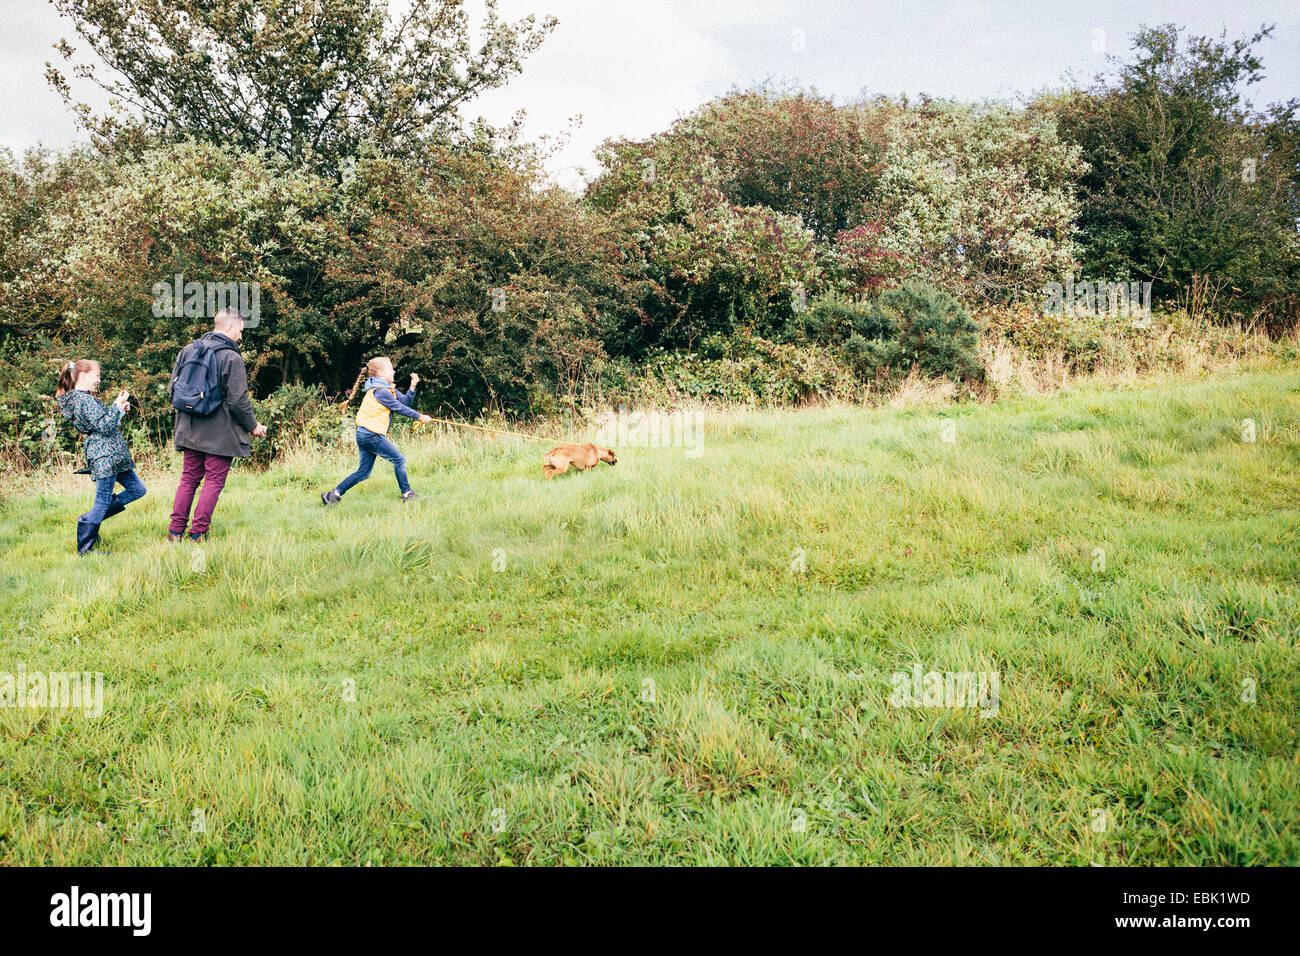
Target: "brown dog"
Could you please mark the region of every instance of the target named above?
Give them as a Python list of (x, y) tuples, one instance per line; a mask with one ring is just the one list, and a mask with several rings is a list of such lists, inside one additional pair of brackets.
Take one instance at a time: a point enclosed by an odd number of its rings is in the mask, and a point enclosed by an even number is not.
[(584, 444), (566, 444), (558, 446), (544, 455), (545, 463), (543, 467), (543, 475), (548, 479), (555, 475), (565, 473), (571, 466), (583, 470), (593, 468), (600, 460), (614, 466), (617, 461), (613, 450), (602, 448), (590, 443)]

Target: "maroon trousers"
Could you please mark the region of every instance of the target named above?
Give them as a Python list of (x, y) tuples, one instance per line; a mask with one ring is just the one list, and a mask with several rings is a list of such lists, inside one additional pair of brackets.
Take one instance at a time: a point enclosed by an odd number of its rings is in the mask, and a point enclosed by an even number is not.
[(182, 476), (175, 496), (169, 531), (174, 535), (185, 534), (191, 507), (196, 491), (202, 483), (190, 530), (190, 534), (204, 534), (208, 532), (213, 514), (233, 460), (227, 457), (186, 450), (183, 453), (183, 465)]

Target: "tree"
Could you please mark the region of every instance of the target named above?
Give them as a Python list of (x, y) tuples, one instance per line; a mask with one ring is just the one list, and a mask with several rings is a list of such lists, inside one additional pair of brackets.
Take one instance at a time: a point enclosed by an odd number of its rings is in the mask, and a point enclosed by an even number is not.
[(86, 105), (74, 103), (66, 75), (48, 63), (46, 77), (91, 132), (105, 142), (129, 130), (170, 138), (188, 137), (248, 151), (280, 152), (294, 161), (338, 173), (366, 147), (382, 154), (408, 153), (432, 139), (447, 139), (460, 131), (459, 108), (483, 91), (503, 84), (556, 25), (554, 17), (505, 22), (498, 17), (496, 0), (489, 0), (476, 50), (462, 0), (409, 0), (405, 14), (392, 16), (383, 0), (82, 0), (52, 0), (59, 11), (73, 19), (77, 32), (113, 75), (103, 79), (95, 66), (73, 61), (75, 51), (65, 38), (56, 46), (75, 74), (96, 83), (113, 97), (113, 112), (95, 117)]
[(607, 140), (596, 155), (607, 170), (589, 188), (585, 201), (598, 212), (621, 224), (626, 237), (620, 247), (630, 270), (649, 283), (636, 319), (607, 330), (606, 343), (610, 353), (637, 356), (647, 347), (692, 348), (710, 334), (727, 335), (742, 328), (764, 335), (783, 325), (802, 302), (819, 291), (822, 275), (816, 261), (816, 238), (799, 217), (760, 206), (741, 206), (731, 202), (723, 187), (719, 167), (698, 134), (677, 127), (644, 141)]
[(1079, 147), (1060, 138), (1054, 117), (1032, 114), (997, 103), (973, 105), (949, 101), (925, 100), (914, 105), (881, 101), (860, 107), (884, 111), (889, 118), (889, 145), (883, 163), (875, 217), (885, 224), (881, 246), (900, 257), (904, 273), (973, 299), (1002, 303), (1036, 293), (1049, 281), (1074, 268), (1075, 185), (1083, 170)]
[(623, 248), (651, 285), (639, 321), (606, 336), (611, 353), (635, 355), (648, 346), (692, 347), (708, 336), (743, 330), (763, 336), (775, 335), (817, 295), (831, 290), (851, 295), (873, 290), (897, 275), (897, 257), (880, 248), (881, 224), (867, 218), (878, 180), (877, 159), (885, 150), (877, 117), (843, 109), (812, 93), (780, 93), (761, 88), (720, 97), (647, 140), (610, 139), (597, 152), (605, 171), (590, 186), (585, 199), (593, 208), (624, 223), (630, 239)]
[(1262, 78), (1263, 63), (1253, 50), (1273, 32), (1267, 27), (1240, 39), (1187, 36), (1173, 24), (1142, 28), (1132, 37), (1137, 59), (1097, 78), (1091, 88), (1044, 98), (1037, 106), (1057, 113), (1063, 135), (1081, 147), (1090, 171), (1081, 179), (1080, 245), (1086, 273), (1095, 279), (1152, 281), (1155, 297), (1173, 298), (1204, 282), (1221, 292), (1219, 304), (1225, 311), (1279, 317), (1295, 313), (1300, 263), (1296, 216), (1300, 213), (1300, 157), (1297, 153), (1296, 100), (1257, 113), (1243, 98), (1244, 90)]
[(331, 226), (335, 250), (325, 275), (333, 304), (326, 324), (351, 332), (345, 367), (351, 371), (362, 358), (381, 353), (419, 366), (433, 400), (472, 415), (486, 408), (543, 414), (575, 400), (585, 379), (598, 377), (606, 356), (598, 333), (602, 322), (619, 325), (632, 321), (633, 305), (643, 292), (626, 274), (623, 236), (612, 219), (592, 213), (565, 190), (546, 183), (542, 168), (463, 151), (446, 150), (423, 169), (403, 160), (365, 160), (346, 194), (346, 208)]
[(799, 216), (821, 242), (831, 241), (837, 233), (863, 224), (863, 207), (875, 193), (887, 139), (878, 115), (837, 108), (831, 100), (802, 90), (780, 95), (761, 89), (732, 94), (706, 104), (682, 125), (682, 134), (695, 133), (719, 165), (722, 189), (733, 203), (743, 206), (763, 206), (782, 213)]

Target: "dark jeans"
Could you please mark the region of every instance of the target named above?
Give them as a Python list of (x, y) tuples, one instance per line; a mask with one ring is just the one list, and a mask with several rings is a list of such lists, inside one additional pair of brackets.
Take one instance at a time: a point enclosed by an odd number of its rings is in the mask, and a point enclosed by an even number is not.
[[(82, 517), (88, 524), (99, 525), (104, 519), (109, 509), (114, 505), (124, 506), (146, 495), (147, 489), (135, 472), (131, 469), (110, 477), (96, 480), (96, 493), (93, 508)], [(115, 494), (114, 490), (117, 483), (122, 484), (123, 492)]]
[(190, 528), (190, 534), (204, 534), (208, 532), (212, 516), (231, 467), (232, 458), (186, 450), (183, 453), (183, 465), (182, 476), (175, 496), (169, 529), (172, 534), (184, 534), (196, 491), (202, 482), (202, 488)]
[(404, 456), (386, 436), (375, 433), (359, 426), (356, 430), (356, 440), (361, 460), (357, 469), (340, 483), (336, 489), (341, 496), (354, 486), (370, 476), (376, 457), (381, 457), (393, 463), (397, 484), (402, 494), (406, 494), (410, 489)]

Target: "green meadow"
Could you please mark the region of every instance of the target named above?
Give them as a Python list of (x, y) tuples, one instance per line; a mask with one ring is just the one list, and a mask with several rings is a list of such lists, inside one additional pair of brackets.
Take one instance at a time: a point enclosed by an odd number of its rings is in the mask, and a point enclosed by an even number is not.
[[(292, 456), (268, 471), (233, 471), (206, 546), (168, 544), (164, 531), (179, 467), (144, 470), (149, 496), (103, 528), (109, 555), (74, 557), (74, 521), (92, 500), (88, 481), (61, 473), (7, 479), (0, 502), (0, 671), (103, 673), (103, 716), (50, 707), (0, 707), (0, 864), (880, 864), (1251, 865), (1300, 863), (1300, 611), (1300, 366), (1279, 363), (1123, 385), (1083, 382), (1056, 394), (950, 405), (709, 411), (696, 458), (682, 448), (618, 447), (619, 464), (543, 482), (539, 443), (474, 435), (398, 432), (420, 500), (403, 507), (386, 462), (334, 509), (317, 497), (355, 466), (350, 448)], [(997, 701), (896, 707), (897, 673), (997, 675)]]

